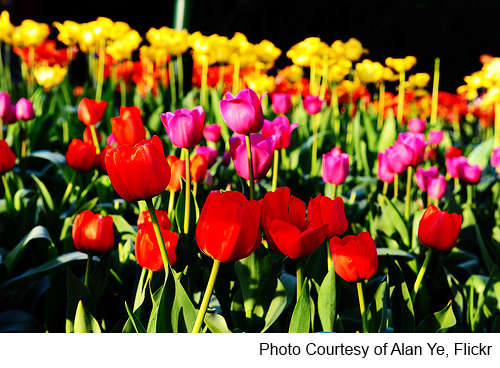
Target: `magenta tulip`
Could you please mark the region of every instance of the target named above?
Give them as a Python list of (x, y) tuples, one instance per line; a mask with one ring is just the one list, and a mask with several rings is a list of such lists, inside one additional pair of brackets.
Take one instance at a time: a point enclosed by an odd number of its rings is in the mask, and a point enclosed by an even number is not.
[(410, 132), (415, 133), (423, 133), (425, 129), (426, 124), (426, 120), (422, 119), (414, 118), (415, 119), (410, 119), (408, 123), (408, 128)]
[(298, 123), (290, 124), (288, 118), (283, 115), (277, 117), (272, 121), (264, 120), (263, 128), (262, 129), (262, 133), (266, 138), (272, 135), (276, 136), (276, 144), (275, 149), (279, 149), (288, 148), (291, 142), (291, 134), (294, 129), (298, 127)]
[(445, 177), (442, 175), (440, 175), (435, 178), (431, 178), (429, 181), (427, 189), (428, 197), (438, 199), (442, 198), (446, 191), (447, 183)]
[(240, 91), (234, 97), (229, 91), (225, 95), (225, 99), (221, 100), (219, 104), (221, 113), (224, 120), (230, 129), (239, 134), (247, 135), (253, 133), (257, 133), (262, 129), (264, 118), (261, 101), (255, 92), (251, 89), (247, 88)]
[(427, 192), (429, 184), (431, 180), (438, 177), (439, 176), (439, 172), (437, 168), (435, 167), (431, 167), (427, 169), (419, 168), (418, 168), (415, 173), (415, 178), (418, 186), (423, 192)]
[(441, 142), (443, 138), (444, 134), (445, 133), (441, 130), (431, 130), (429, 133), (428, 139), (427, 143), (433, 146), (438, 146)]
[(482, 171), (479, 165), (478, 164), (474, 165), (471, 165), (467, 163), (463, 163), (465, 164), (460, 165), (458, 169), (459, 178), (467, 185), (474, 185), (479, 183), (481, 176)]
[(321, 111), (322, 106), (324, 101), (317, 96), (309, 95), (303, 99), (303, 105), (308, 115), (314, 115)]
[(208, 125), (205, 125), (204, 129), (203, 130), (203, 134), (204, 138), (208, 141), (214, 142), (218, 142), (221, 138), (221, 126), (217, 124), (212, 124)]
[(386, 153), (379, 152), (378, 155), (377, 159), (378, 163), (378, 169), (377, 173), (380, 180), (384, 182), (389, 184), (393, 182), (394, 180), (394, 173), (389, 169), (389, 165)]
[(400, 133), (398, 136), (398, 141), (410, 148), (412, 152), (412, 156), (411, 161), (409, 165), (416, 167), (422, 163), (424, 159), (424, 155), (426, 146), (425, 139), (425, 135), (422, 133), (414, 133), (409, 132), (405, 133)]
[(11, 98), (9, 94), (5, 92), (0, 92), (0, 118), (5, 119), (5, 117), (11, 114), (11, 110), (13, 109)]
[(412, 149), (400, 142), (396, 141), (394, 145), (387, 148), (385, 152), (389, 170), (391, 172), (394, 174), (401, 174), (407, 170), (412, 160), (413, 154)]
[(218, 151), (215, 149), (210, 147), (204, 146), (197, 146), (195, 149), (195, 154), (203, 155), (203, 156), (207, 158), (208, 166), (211, 166), (216, 162), (217, 158)]
[(500, 169), (500, 146), (498, 147), (497, 147), (493, 150), (491, 155), (490, 158), (490, 164), (494, 167), (498, 169)]
[(275, 93), (271, 95), (272, 99), (272, 109), (275, 114), (286, 114), (291, 109), (292, 105), (291, 95), (287, 93)]
[(451, 178), (458, 178), (459, 176), (459, 169), (461, 165), (467, 164), (468, 160), (465, 156), (457, 156), (459, 157), (454, 157), (446, 158), (446, 166), (447, 172)]
[(15, 107), (17, 120), (30, 120), (34, 118), (35, 114), (32, 101), (28, 100), (24, 98), (20, 98), (17, 103)]
[(333, 150), (326, 154), (323, 154), (322, 167), (322, 177), (324, 182), (339, 185), (343, 183), (349, 173), (349, 155), (346, 153), (340, 153), (335, 150)]
[[(253, 162), (253, 167), (254, 181), (263, 178), (269, 170), (272, 164), (273, 152), (275, 148), (275, 137), (273, 136), (266, 138), (261, 134), (250, 134), (251, 151)], [(234, 163), (235, 169), (239, 176), (249, 181), (249, 170), (246, 144), (244, 136), (237, 136), (229, 139), (230, 153)]]
[(173, 145), (180, 148), (191, 148), (200, 143), (203, 133), (203, 129), (205, 117), (205, 113), (202, 106), (198, 106), (191, 110), (184, 108), (179, 109), (174, 112), (167, 112), (160, 115), (163, 124), (167, 132), (167, 134)]

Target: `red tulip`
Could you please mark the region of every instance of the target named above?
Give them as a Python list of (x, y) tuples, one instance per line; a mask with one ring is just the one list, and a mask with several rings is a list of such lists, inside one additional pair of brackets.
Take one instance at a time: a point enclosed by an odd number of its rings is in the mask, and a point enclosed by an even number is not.
[[(161, 210), (155, 210), (156, 216), (158, 221), (161, 228), (169, 229), (171, 226), (171, 224), (167, 211)], [(152, 223), (151, 216), (148, 210), (140, 211), (137, 223), (138, 230), (144, 227), (147, 223)]]
[(15, 155), (5, 140), (1, 140), (0, 143), (0, 175), (2, 175), (7, 172), (12, 170), (14, 168), (16, 161), (16, 157)]
[(122, 106), (120, 109), (120, 116), (111, 118), (110, 120), (114, 137), (118, 145), (133, 145), (145, 139), (146, 137), (146, 131), (142, 121), (141, 112), (139, 108), (135, 106), (129, 107)]
[(444, 252), (452, 249), (456, 245), (462, 224), (462, 215), (453, 213), (451, 214), (446, 211), (439, 211), (437, 207), (431, 204), (424, 213), (419, 223), (418, 232), (418, 238), (421, 244), (431, 249)]
[(184, 108), (179, 109), (174, 112), (167, 112), (160, 115), (163, 124), (166, 130), (168, 136), (174, 146), (181, 148), (191, 148), (200, 143), (203, 133), (203, 129), (205, 117), (203, 106), (198, 106), (191, 110)]
[[(94, 144), (92, 133), (90, 126), (87, 126), (84, 131), (83, 134), (83, 141), (89, 143)], [(96, 130), (96, 137), (99, 144), (102, 140), (101, 134)]]
[(190, 170), (191, 180), (194, 182), (200, 182), (204, 181), (207, 171), (209, 162), (205, 155), (199, 154), (194, 154), (190, 161)]
[[(154, 227), (152, 222), (146, 222), (139, 228), (136, 236), (135, 249), (135, 254), (138, 264), (142, 267), (154, 271), (164, 270), (164, 265)], [(170, 231), (168, 227), (163, 227), (160, 221), (160, 229), (167, 251), (168, 260), (171, 265), (175, 264), (177, 259), (176, 250), (178, 239), (178, 234)]]
[(95, 100), (84, 97), (80, 102), (78, 108), (78, 116), (79, 120), (83, 122), (87, 126), (94, 125), (102, 119), (105, 111), (107, 107), (107, 101), (104, 100), (99, 102)]
[(318, 194), (318, 196), (308, 202), (307, 215), (311, 222), (315, 223), (328, 224), (328, 233), (327, 237), (330, 238), (334, 236), (340, 236), (344, 234), (348, 227), (348, 223), (345, 214), (344, 203), (341, 197), (337, 197), (334, 199)]
[(262, 226), (265, 233), (268, 243), (272, 249), (293, 259), (309, 256), (315, 249), (321, 245), (326, 238), (329, 231), (328, 224), (322, 224), (320, 218), (306, 220), (306, 208), (304, 203), (298, 198), (290, 194), (290, 191), (288, 187), (277, 188), (274, 192), (267, 192), (261, 201), (262, 221)]
[(261, 101), (257, 95), (252, 89), (247, 88), (239, 91), (235, 97), (229, 91), (225, 95), (225, 99), (221, 100), (219, 104), (221, 113), (224, 120), (230, 129), (239, 134), (247, 135), (253, 133), (257, 133), (262, 129), (264, 118)]
[(145, 140), (140, 142), (134, 146), (122, 145), (112, 150), (106, 155), (105, 160), (106, 169), (111, 182), (114, 188), (121, 197), (128, 201), (135, 201), (148, 199), (152, 198), (161, 193), (167, 188), (171, 177), (171, 169), (164, 155), (162, 143), (159, 137), (153, 136), (151, 140)]
[(167, 190), (172, 191), (179, 191), (181, 188), (181, 177), (186, 179), (186, 170), (185, 161), (181, 160), (174, 155), (170, 155), (166, 158), (171, 168), (171, 178)]
[(376, 246), (374, 241), (368, 231), (355, 235), (348, 235), (343, 238), (333, 237), (330, 241), (330, 247), (332, 255), (332, 259), (335, 271), (343, 280), (350, 282), (357, 282), (371, 278), (376, 273), (378, 266), (378, 259)]
[(97, 153), (96, 152), (96, 148), (93, 144), (82, 141), (78, 139), (73, 139), (69, 146), (65, 156), (68, 166), (77, 171), (88, 171), (94, 168), (94, 165)]
[(247, 257), (260, 246), (262, 240), (260, 226), (260, 218), (261, 214), (259, 202), (252, 200), (248, 200), (242, 193), (233, 191), (220, 192), (218, 191), (212, 191), (208, 196), (201, 212), (196, 229), (196, 238), (200, 249), (203, 253), (212, 258), (221, 262), (227, 262), (236, 261)]
[(105, 163), (105, 158), (107, 153), (113, 149), (114, 148), (108, 145), (107, 144), (100, 152), (96, 157), (94, 163), (94, 165), (98, 170), (101, 173), (107, 174)]
[(112, 248), (114, 244), (113, 220), (111, 216), (105, 216), (98, 214), (94, 214), (90, 209), (77, 214), (73, 223), (72, 236), (76, 249), (81, 252), (89, 254), (103, 254)]

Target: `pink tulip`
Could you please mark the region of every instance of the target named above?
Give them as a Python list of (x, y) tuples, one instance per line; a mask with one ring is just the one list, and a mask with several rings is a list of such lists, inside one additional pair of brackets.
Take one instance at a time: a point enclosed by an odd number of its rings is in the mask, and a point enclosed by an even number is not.
[(262, 129), (262, 133), (266, 138), (273, 134), (276, 138), (276, 144), (275, 149), (281, 149), (286, 148), (290, 145), (291, 141), (291, 134), (294, 129), (298, 127), (298, 123), (290, 124), (288, 118), (283, 115), (277, 117), (272, 121), (264, 120), (263, 128)]
[(212, 124), (208, 125), (205, 125), (204, 129), (203, 130), (203, 134), (204, 138), (208, 141), (214, 142), (218, 142), (221, 138), (221, 126), (217, 124)]
[(28, 100), (24, 98), (20, 98), (16, 104), (15, 108), (17, 120), (30, 120), (34, 118), (35, 114), (32, 101)]
[(435, 167), (431, 167), (427, 169), (418, 168), (415, 173), (415, 178), (418, 186), (423, 192), (427, 192), (428, 191), (428, 187), (431, 180), (438, 177), (439, 176), (439, 172), (437, 168)]
[(349, 173), (349, 155), (346, 153), (339, 153), (333, 150), (326, 154), (323, 154), (322, 167), (322, 178), (325, 183), (332, 183), (336, 185), (339, 185), (343, 183)]
[(479, 183), (481, 176), (482, 171), (479, 165), (478, 164), (474, 165), (470, 165), (467, 163), (463, 163), (465, 164), (460, 165), (458, 169), (459, 178), (467, 185), (474, 185), (478, 183)]
[(271, 95), (272, 99), (272, 109), (275, 114), (285, 114), (291, 109), (292, 105), (291, 95), (287, 93), (275, 93)]
[(195, 154), (197, 154), (205, 156), (207, 160), (209, 166), (213, 165), (216, 162), (217, 158), (218, 151), (215, 149), (210, 147), (204, 146), (197, 146), (195, 149)]
[(426, 120), (422, 119), (414, 118), (415, 119), (410, 119), (408, 123), (408, 128), (410, 132), (415, 133), (423, 133), (425, 129), (426, 124)]
[(303, 100), (303, 105), (308, 115), (314, 115), (321, 111), (322, 106), (324, 101), (319, 98), (318, 96), (308, 95)]
[(10, 110), (14, 109), (13, 108), (11, 98), (9, 94), (5, 92), (0, 92), (0, 118), (5, 119), (5, 117), (11, 113)]
[(429, 133), (428, 141), (427, 143), (433, 146), (438, 146), (441, 142), (443, 138), (444, 132), (441, 130), (431, 130)]
[(498, 147), (497, 147), (493, 150), (491, 155), (490, 158), (490, 164), (494, 167), (498, 169), (500, 169), (500, 146)]
[(424, 159), (425, 148), (426, 146), (425, 141), (425, 137), (423, 133), (413, 133), (409, 132), (407, 133), (400, 133), (398, 136), (398, 141), (404, 144), (409, 147), (412, 151), (412, 157), (411, 161), (409, 165), (416, 167), (422, 163)]
[(445, 193), (447, 185), (445, 177), (443, 175), (439, 175), (438, 177), (432, 178), (429, 179), (427, 191), (430, 198), (441, 199)]
[(409, 165), (412, 161), (413, 156), (413, 152), (411, 148), (400, 142), (396, 141), (394, 145), (387, 148), (385, 152), (387, 160), (389, 171), (393, 173), (399, 175), (407, 170)]
[(459, 176), (459, 170), (460, 166), (461, 166), (468, 163), (467, 158), (464, 156), (460, 156), (456, 157), (446, 158), (446, 164), (447, 172), (451, 178), (458, 178)]
[[(263, 178), (269, 170), (272, 164), (273, 152), (275, 148), (275, 137), (273, 136), (266, 138), (261, 134), (250, 134), (251, 151), (253, 164), (254, 181)], [(249, 181), (249, 171), (247, 151), (245, 137), (241, 135), (229, 138), (230, 154), (234, 163), (235, 169), (239, 176)]]
[(394, 180), (394, 173), (390, 171), (389, 166), (389, 165), (386, 153), (379, 152), (378, 155), (377, 159), (378, 163), (378, 169), (377, 173), (380, 180), (389, 184), (393, 182)]
[(167, 134), (173, 145), (180, 148), (191, 148), (197, 145), (201, 141), (205, 117), (205, 113), (202, 106), (198, 106), (191, 110), (184, 108), (179, 109), (174, 112), (167, 112), (160, 115), (163, 124), (167, 132)]
[(247, 135), (253, 133), (258, 133), (262, 128), (264, 120), (264, 117), (262, 109), (261, 100), (252, 89), (247, 88), (240, 91), (234, 97), (230, 92), (226, 92), (225, 99), (221, 100), (219, 104), (221, 113), (224, 120), (230, 129), (239, 134)]

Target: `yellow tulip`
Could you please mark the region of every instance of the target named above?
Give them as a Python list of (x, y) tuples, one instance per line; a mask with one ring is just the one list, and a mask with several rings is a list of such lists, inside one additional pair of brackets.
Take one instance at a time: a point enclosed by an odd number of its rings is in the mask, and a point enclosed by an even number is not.
[(260, 42), (259, 44), (255, 45), (254, 50), (256, 54), (259, 61), (265, 64), (273, 64), (278, 58), (281, 55), (282, 51), (278, 48), (270, 41), (265, 39)]
[(230, 43), (228, 38), (224, 36), (220, 36), (215, 34), (209, 37), (216, 56), (217, 62), (220, 64), (229, 64), (231, 57), (231, 55), (237, 52), (237, 47), (231, 43)]
[(411, 84), (410, 85), (416, 88), (425, 88), (428, 84), (429, 83), (431, 78), (429, 74), (427, 73), (417, 73), (414, 75), (410, 75), (407, 81)]
[(53, 22), (53, 25), (59, 32), (57, 39), (61, 42), (67, 46), (73, 46), (77, 44), (80, 31), (80, 24), (69, 20), (65, 20), (62, 24), (58, 22)]
[(317, 62), (318, 58), (322, 60), (324, 53), (327, 51), (328, 47), (327, 43), (322, 42), (320, 38), (316, 37), (310, 37), (294, 45), (287, 51), (286, 56), (291, 59), (294, 64), (301, 66), (310, 67), (312, 62)]
[(394, 69), (397, 73), (405, 72), (409, 70), (415, 65), (416, 65), (417, 59), (413, 56), (407, 56), (404, 58), (396, 58), (388, 57), (385, 61), (386, 65)]
[(22, 22), (20, 26), (15, 27), (14, 31), (12, 35), (12, 42), (13, 46), (22, 48), (32, 46), (37, 46), (44, 42), (50, 33), (50, 29), (48, 24), (43, 23), (39, 23), (31, 19), (27, 19)]
[(372, 62), (371, 60), (366, 59), (362, 62), (355, 65), (357, 76), (361, 82), (366, 84), (371, 83), (377, 83), (382, 80), (383, 72), (383, 67), (380, 63), (376, 62)]
[(350, 68), (351, 67), (347, 68), (345, 64), (336, 64), (331, 67), (330, 67), (328, 75), (329, 81), (336, 83), (343, 81), (345, 77), (349, 74)]
[(44, 87), (45, 90), (47, 90), (56, 86), (57, 86), (63, 82), (66, 76), (68, 69), (67, 67), (62, 67), (56, 63), (53, 67), (47, 66), (39, 66), (35, 67), (34, 71), (34, 75), (36, 80), (39, 85)]
[(244, 80), (248, 87), (254, 90), (258, 94), (256, 95), (262, 96), (266, 92), (271, 92), (275, 85), (275, 78), (272, 76), (268, 76), (265, 74), (257, 74), (252, 73), (245, 76)]
[(287, 78), (286, 79), (292, 83), (300, 82), (302, 78), (304, 73), (302, 68), (299, 66), (295, 64), (288, 66), (282, 70), (283, 75)]
[(363, 54), (368, 52), (367, 49), (364, 49), (360, 41), (354, 38), (351, 38), (344, 44), (345, 58), (351, 61), (356, 61), (360, 59)]
[(4, 10), (0, 15), (0, 41), (10, 44), (12, 43), (12, 36), (15, 29), (15, 26), (11, 24), (10, 19), (10, 15), (8, 11)]

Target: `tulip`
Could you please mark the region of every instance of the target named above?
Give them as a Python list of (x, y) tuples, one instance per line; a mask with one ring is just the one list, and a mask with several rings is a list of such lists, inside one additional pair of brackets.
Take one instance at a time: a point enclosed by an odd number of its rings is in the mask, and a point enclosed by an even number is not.
[(107, 107), (107, 101), (98, 101), (84, 97), (80, 102), (78, 106), (78, 119), (82, 122), (87, 126), (94, 125), (102, 119), (105, 111)]
[(377, 157), (378, 165), (377, 176), (378, 174), (379, 179), (385, 183), (389, 184), (393, 182), (394, 180), (394, 174), (389, 168), (389, 164), (386, 152), (382, 153), (383, 152), (379, 152)]
[(478, 184), (481, 178), (481, 175), (482, 171), (480, 165), (476, 164), (477, 165), (471, 165), (466, 162), (458, 166), (458, 171), (459, 179), (463, 181), (466, 185), (473, 185)]
[(11, 171), (14, 167), (16, 162), (16, 156), (11, 149), (5, 140), (0, 140), (0, 175), (3, 175), (2, 176), (7, 172)]
[(292, 105), (291, 95), (288, 93), (274, 93), (271, 95), (272, 101), (272, 109), (275, 114), (286, 114), (291, 109)]
[(203, 129), (205, 117), (203, 106), (198, 106), (191, 110), (184, 108), (179, 109), (174, 112), (167, 112), (160, 115), (163, 124), (166, 130), (168, 136), (174, 146), (181, 148), (191, 148), (200, 143), (203, 133)]
[(92, 143), (88, 143), (78, 139), (73, 139), (69, 146), (65, 156), (68, 166), (77, 171), (81, 171), (83, 172), (91, 170), (94, 166), (94, 164), (96, 157), (96, 147)]
[(395, 174), (399, 175), (406, 171), (410, 165), (413, 157), (413, 151), (409, 147), (404, 144), (400, 142), (396, 141), (394, 145), (387, 148), (385, 152), (386, 157), (389, 171)]
[(311, 95), (307, 95), (303, 100), (303, 105), (305, 110), (307, 114), (311, 116), (316, 114), (321, 111), (322, 106), (324, 101), (317, 96)]
[(216, 162), (217, 158), (218, 151), (216, 149), (206, 146), (197, 146), (195, 149), (195, 154), (202, 155), (207, 159), (208, 165), (209, 167), (213, 165)]
[(406, 133), (400, 133), (398, 136), (398, 140), (396, 143), (400, 142), (411, 149), (412, 156), (409, 165), (415, 167), (419, 165), (423, 162), (425, 149), (426, 146), (425, 141), (425, 137), (423, 133), (413, 133), (410, 132)]
[(212, 124), (208, 125), (205, 125), (203, 129), (203, 135), (206, 140), (210, 142), (218, 142), (221, 138), (221, 126), (217, 124)]
[(228, 127), (236, 133), (246, 135), (253, 133), (257, 133), (262, 129), (264, 118), (261, 101), (253, 90), (248, 88), (240, 91), (235, 97), (229, 92), (226, 93), (225, 98), (219, 103), (222, 116)]
[(171, 175), (171, 169), (164, 155), (163, 146), (159, 137), (153, 136), (151, 140), (145, 140), (138, 143), (134, 146), (123, 145), (111, 150), (106, 156), (105, 161), (106, 169), (112, 185), (119, 195), (127, 201), (134, 201), (150, 199), (163, 192), (167, 187), (169, 183)]
[(141, 112), (139, 108), (135, 106), (129, 107), (122, 106), (120, 109), (120, 116), (111, 118), (110, 120), (113, 134), (118, 145), (133, 145), (145, 139), (146, 137), (146, 131), (141, 116)]
[(449, 251), (456, 245), (462, 224), (462, 215), (453, 213), (451, 214), (446, 211), (439, 211), (437, 207), (431, 204), (424, 213), (419, 223), (418, 232), (418, 238), (421, 244), (431, 249), (444, 252)]
[(431, 130), (429, 133), (428, 141), (427, 143), (433, 146), (438, 146), (441, 142), (443, 138), (444, 134), (445, 133), (441, 130)]
[(299, 124), (297, 123), (290, 124), (288, 118), (285, 116), (278, 116), (272, 121), (264, 120), (262, 131), (262, 135), (267, 138), (272, 135), (276, 136), (276, 142), (275, 149), (283, 149), (288, 148), (291, 142), (291, 133), (297, 128)]
[[(171, 222), (170, 220), (167, 212), (163, 210), (155, 210), (156, 216), (159, 224), (161, 228), (168, 229), (171, 227)], [(137, 222), (137, 226), (138, 230), (144, 227), (149, 223), (152, 223), (151, 215), (150, 215), (149, 211), (141, 211), (139, 214)]]
[[(149, 221), (144, 222), (138, 229), (135, 244), (135, 254), (138, 264), (142, 267), (154, 271), (164, 270), (164, 264), (161, 253), (160, 248), (155, 232), (154, 226), (149, 217)], [(167, 221), (160, 221), (161, 234), (165, 244), (170, 265), (174, 265), (177, 259), (176, 250), (178, 240), (178, 234), (170, 231), (170, 220), (166, 227)], [(168, 216), (166, 214), (162, 217), (167, 220), (168, 220)]]
[[(83, 136), (83, 141), (94, 145), (94, 140), (92, 131), (92, 127), (88, 126), (84, 129)], [(98, 144), (102, 141), (102, 138), (100, 134), (96, 134), (96, 137)]]
[[(260, 134), (253, 134), (250, 136), (251, 152), (253, 160), (253, 179), (258, 180), (264, 177), (269, 170), (272, 164), (273, 153), (275, 145), (275, 139), (273, 135), (267, 138)], [(229, 138), (230, 154), (233, 160), (236, 171), (239, 176), (247, 180), (250, 180), (246, 142), (244, 137), (239, 136)]]
[(459, 156), (457, 157), (453, 157), (447, 158), (445, 159), (446, 163), (446, 167), (448, 175), (452, 178), (459, 178), (459, 172), (460, 166), (461, 166), (468, 163), (467, 157), (463, 156)]
[(498, 147), (497, 147), (493, 150), (491, 155), (490, 158), (490, 164), (498, 170), (500, 170), (500, 146)]
[(346, 153), (338, 153), (333, 150), (326, 154), (323, 154), (322, 167), (322, 178), (325, 183), (331, 183), (335, 185), (340, 185), (344, 182), (346, 178), (349, 173), (349, 155)]
[(427, 191), (430, 198), (433, 198), (438, 200), (442, 198), (446, 191), (447, 183), (445, 177), (442, 175), (440, 175), (435, 178), (431, 178), (428, 183)]
[(32, 101), (28, 100), (24, 98), (20, 98), (22, 99), (19, 99), (15, 106), (16, 116), (17, 120), (30, 120), (34, 118), (35, 114)]
[(196, 183), (204, 181), (207, 171), (209, 162), (206, 156), (202, 154), (195, 154), (191, 159), (190, 172), (192, 181)]
[(4, 119), (10, 112), (8, 111), (13, 109), (11, 98), (9, 94), (5, 92), (1, 91), (3, 92), (0, 92), (0, 118)]
[(104, 147), (104, 149), (99, 152), (96, 157), (94, 163), (94, 165), (100, 173), (107, 174), (105, 163), (105, 158), (107, 153), (113, 149), (114, 148), (108, 145)]
[(89, 254), (104, 254), (113, 247), (114, 243), (113, 218), (110, 216), (104, 216), (99, 214), (95, 214), (89, 209), (77, 214), (73, 223), (72, 236), (76, 249), (81, 252)]
[(439, 172), (437, 168), (435, 167), (431, 167), (427, 169), (418, 168), (415, 173), (415, 177), (417, 184), (421, 191), (426, 192), (427, 192), (429, 184), (430, 183), (432, 179), (436, 178), (439, 176)]
[(348, 223), (345, 214), (343, 198), (339, 197), (332, 199), (319, 193), (318, 196), (310, 200), (307, 207), (307, 215), (309, 220), (313, 223), (328, 224), (328, 231), (327, 238), (331, 238), (334, 236), (340, 236), (344, 234), (348, 227)]
[(266, 236), (269, 246), (274, 250), (293, 259), (307, 257), (317, 248), (321, 245), (326, 238), (329, 232), (329, 225), (321, 223), (322, 216), (318, 216), (312, 221), (313, 219), (306, 220), (306, 208), (304, 203), (298, 198), (290, 194), (290, 189), (287, 187), (281, 187), (272, 192), (267, 192), (261, 201), (262, 221), (262, 226)]
[(357, 235), (348, 235), (343, 238), (335, 237), (331, 238), (330, 245), (335, 272), (344, 280), (350, 282), (357, 282), (369, 279), (376, 273), (378, 266), (377, 248), (373, 239), (367, 230)]
[(179, 191), (181, 188), (181, 177), (185, 179), (186, 175), (186, 171), (185, 162), (174, 155), (170, 155), (166, 158), (171, 168), (171, 178), (169, 183), (166, 189), (172, 192)]
[(451, 146), (447, 146), (445, 149), (445, 158), (450, 158), (462, 156), (463, 152), (463, 150), (459, 148)]
[(408, 128), (410, 132), (415, 133), (423, 133), (425, 129), (426, 124), (426, 120), (422, 119), (414, 118), (415, 119), (410, 119), (408, 122)]
[(196, 229), (196, 237), (200, 250), (208, 256), (220, 262), (233, 262), (247, 257), (260, 246), (261, 242), (260, 219), (261, 213), (259, 201), (251, 200), (247, 200), (245, 196), (239, 192), (231, 191), (222, 192), (218, 191), (212, 191), (208, 196), (200, 214), (199, 220)]

